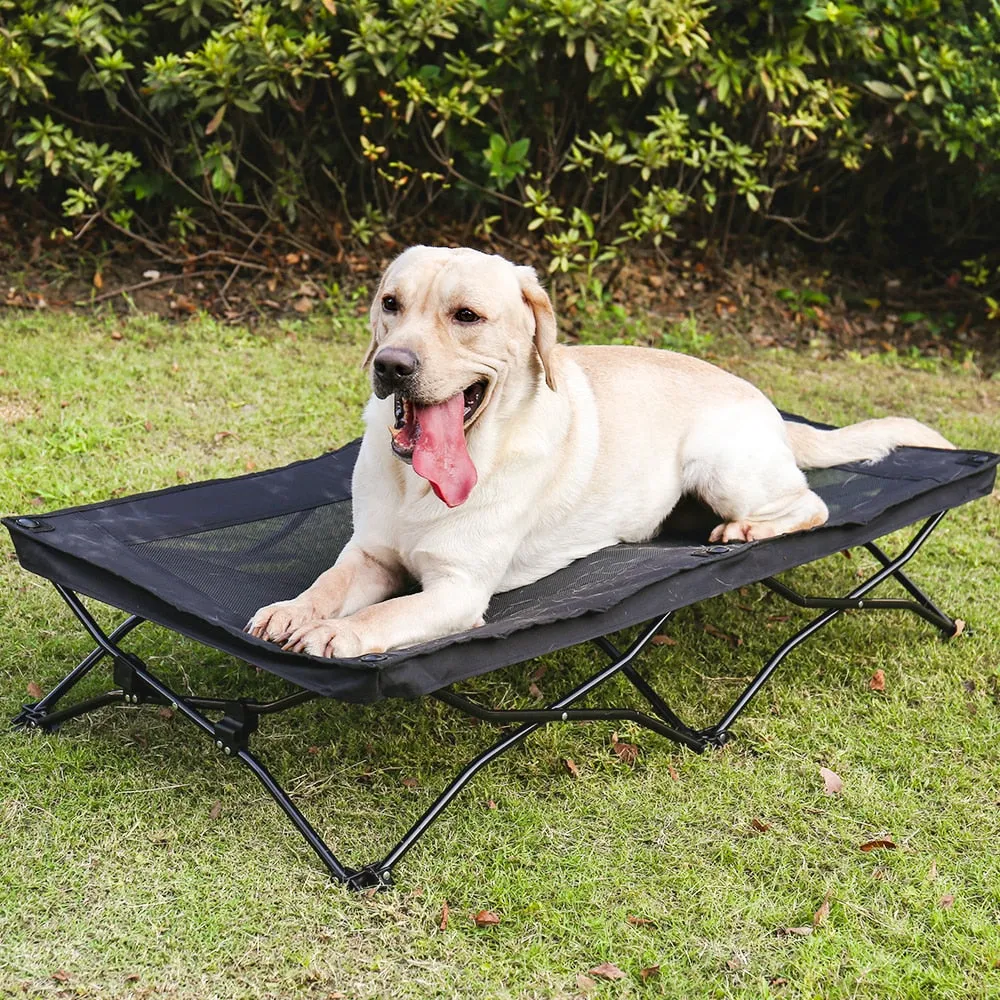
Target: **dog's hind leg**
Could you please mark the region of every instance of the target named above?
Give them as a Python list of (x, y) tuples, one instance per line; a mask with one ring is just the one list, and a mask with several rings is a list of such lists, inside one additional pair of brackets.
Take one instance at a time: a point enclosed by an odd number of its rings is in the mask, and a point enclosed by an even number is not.
[(708, 538), (710, 542), (754, 541), (820, 526), (828, 519), (828, 508), (819, 496), (807, 487), (797, 492), (780, 497), (761, 507), (747, 511), (738, 506), (717, 511), (727, 520), (715, 527)]
[(780, 416), (768, 406), (766, 410), (758, 406), (748, 409), (740, 407), (726, 417), (724, 433), (706, 433), (700, 427), (697, 436), (687, 443), (685, 464), (683, 476), (686, 488), (704, 500), (723, 520), (712, 532), (709, 541), (716, 542), (753, 541), (820, 526), (828, 519), (828, 510), (822, 499), (809, 488), (806, 478), (797, 465), (780, 423)]

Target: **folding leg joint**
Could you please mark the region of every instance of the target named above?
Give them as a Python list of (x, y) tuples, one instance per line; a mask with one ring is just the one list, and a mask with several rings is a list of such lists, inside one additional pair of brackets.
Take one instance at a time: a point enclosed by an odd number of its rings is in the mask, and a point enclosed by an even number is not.
[(48, 721), (48, 711), (39, 703), (22, 704), (21, 711), (14, 716), (11, 721), (12, 726), (17, 729), (38, 730), (49, 732), (55, 731), (57, 725)]
[(703, 749), (713, 749), (720, 750), (733, 739), (732, 734), (727, 730), (718, 730), (713, 728), (709, 728), (699, 732), (697, 735), (704, 745)]
[(390, 868), (384, 867), (384, 862), (376, 862), (357, 870), (347, 869), (347, 878), (345, 882), (346, 887), (352, 891), (359, 892), (372, 890), (379, 891), (386, 891), (394, 886)]
[(163, 704), (164, 700), (160, 694), (146, 682), (143, 676), (136, 672), (136, 666), (141, 670), (144, 666), (142, 661), (133, 654), (122, 652), (114, 657), (113, 677), (115, 684), (120, 690), (125, 704), (137, 705), (147, 703), (154, 703)]
[(242, 701), (226, 701), (222, 718), (214, 724), (215, 745), (227, 755), (231, 755), (249, 749), (250, 736), (258, 729), (259, 713)]

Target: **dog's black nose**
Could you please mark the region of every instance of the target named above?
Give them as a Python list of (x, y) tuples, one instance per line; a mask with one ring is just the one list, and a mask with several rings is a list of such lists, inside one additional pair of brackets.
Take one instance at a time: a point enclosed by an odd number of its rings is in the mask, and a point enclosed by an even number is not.
[(396, 347), (386, 347), (379, 351), (372, 362), (376, 378), (386, 386), (392, 388), (415, 374), (419, 366), (419, 360), (416, 354), (409, 349)]

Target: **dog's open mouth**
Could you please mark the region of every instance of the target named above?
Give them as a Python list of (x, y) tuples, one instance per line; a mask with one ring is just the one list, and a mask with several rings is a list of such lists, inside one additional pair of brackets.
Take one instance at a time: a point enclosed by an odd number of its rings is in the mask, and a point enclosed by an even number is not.
[(465, 430), (481, 407), (486, 393), (486, 382), (476, 382), (442, 403), (425, 404), (403, 397), (399, 392), (394, 395), (395, 425), (390, 428), (393, 452), (402, 460), (412, 464), (415, 472), (430, 482), (437, 496), (450, 507), (458, 506), (466, 500), (477, 480), (477, 473), (466, 448)]

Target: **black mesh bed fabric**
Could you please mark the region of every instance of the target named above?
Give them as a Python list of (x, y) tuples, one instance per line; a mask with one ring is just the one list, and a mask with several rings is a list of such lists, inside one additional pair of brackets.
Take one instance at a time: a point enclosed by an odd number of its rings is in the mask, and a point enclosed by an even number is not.
[(282, 468), (231, 479), (204, 482), (47, 514), (5, 519), (23, 567), (75, 591), (160, 624), (275, 673), (308, 690), (349, 701), (424, 695), (466, 678), (597, 637), (876, 538), (927, 516), (990, 493), (999, 456), (984, 452), (902, 448), (879, 463), (849, 465), (809, 473), (810, 483), (831, 509), (828, 524), (816, 530), (748, 544), (705, 545), (712, 519), (693, 505), (683, 505), (651, 542), (605, 548), (534, 584), (493, 597), (484, 627), (400, 650), (334, 661), (291, 653), (245, 634), (242, 628), (258, 606), (295, 596), (331, 565), (351, 534), (350, 483), (359, 442), (353, 442), (340, 450)]

